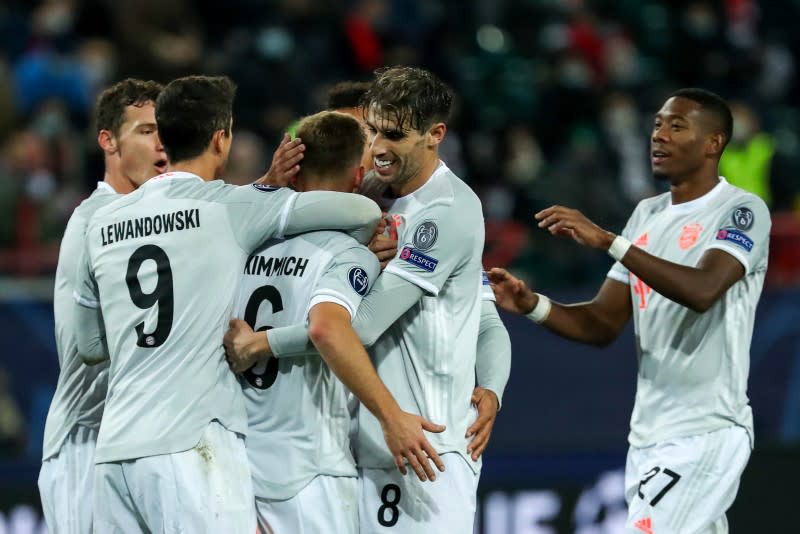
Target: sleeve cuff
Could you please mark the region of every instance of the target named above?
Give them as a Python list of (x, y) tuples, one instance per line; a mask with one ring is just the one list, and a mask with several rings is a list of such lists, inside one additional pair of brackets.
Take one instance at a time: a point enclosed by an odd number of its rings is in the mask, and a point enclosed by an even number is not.
[(720, 242), (720, 244), (714, 243), (705, 248), (707, 250), (712, 249), (716, 249), (721, 250), (731, 255), (739, 261), (743, 265), (746, 274), (750, 272), (750, 265), (747, 256), (743, 253), (735, 248), (731, 246), (726, 245)]
[(607, 274), (607, 278), (609, 278), (622, 283), (626, 285), (630, 285), (630, 280), (629, 275), (626, 275), (612, 268)]
[(352, 321), (355, 316), (357, 309), (342, 295), (334, 291), (326, 290), (328, 291), (318, 293), (312, 296), (305, 314), (306, 320), (310, 311), (315, 305), (326, 302), (334, 303), (339, 305), (346, 309), (350, 315)]
[(73, 291), (73, 298), (78, 304), (87, 308), (96, 309), (100, 308), (98, 300), (95, 300), (86, 298), (80, 295), (77, 291)]
[(424, 279), (406, 271), (393, 266), (390, 263), (384, 270), (384, 272), (389, 272), (419, 287), (428, 293), (434, 296), (438, 296), (439, 288)]

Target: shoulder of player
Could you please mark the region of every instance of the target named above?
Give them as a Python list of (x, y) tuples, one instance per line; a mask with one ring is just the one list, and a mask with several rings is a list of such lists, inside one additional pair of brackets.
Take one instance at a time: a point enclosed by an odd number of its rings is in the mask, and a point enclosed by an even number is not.
[(727, 183), (723, 202), (726, 207), (737, 207), (741, 205), (746, 205), (754, 207), (760, 211), (763, 211), (769, 214), (769, 209), (764, 200), (760, 197), (750, 192), (731, 184)]

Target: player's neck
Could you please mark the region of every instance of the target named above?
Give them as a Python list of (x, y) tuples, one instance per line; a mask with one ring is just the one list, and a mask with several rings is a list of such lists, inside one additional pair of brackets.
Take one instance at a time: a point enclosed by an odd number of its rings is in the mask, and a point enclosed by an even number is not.
[(205, 154), (193, 159), (175, 162), (168, 165), (168, 172), (184, 172), (193, 174), (199, 177), (205, 181), (211, 181), (216, 179), (218, 166), (211, 156)]
[(411, 194), (423, 186), (430, 178), (439, 165), (439, 161), (438, 154), (433, 154), (420, 168), (416, 174), (403, 184), (396, 187), (391, 187), (393, 193), (395, 193), (398, 198)]
[(672, 204), (675, 205), (691, 201), (703, 196), (712, 190), (720, 181), (718, 173), (715, 168), (713, 173), (707, 172), (688, 178), (682, 179), (672, 180), (670, 188)]
[(119, 173), (112, 172), (107, 169), (105, 173), (103, 181), (112, 187), (117, 194), (126, 194), (132, 192), (135, 188), (134, 184)]

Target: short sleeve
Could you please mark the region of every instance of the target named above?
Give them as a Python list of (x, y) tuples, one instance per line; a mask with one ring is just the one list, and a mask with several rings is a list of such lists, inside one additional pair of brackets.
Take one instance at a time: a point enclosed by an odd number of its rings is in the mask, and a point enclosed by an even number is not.
[(485, 270), (481, 270), (481, 284), (480, 295), (482, 301), (487, 301), (496, 302), (496, 298), (494, 292), (491, 288), (490, 282), (487, 274)]
[(311, 296), (306, 314), (315, 305), (324, 302), (332, 302), (340, 305), (349, 311), (352, 320), (356, 313), (363, 297), (367, 295), (373, 284), (380, 273), (380, 266), (376, 256), (365, 247), (360, 245), (355, 245), (338, 252), (335, 259), (318, 281)]
[(713, 237), (707, 244), (707, 249), (720, 249), (734, 256), (744, 267), (747, 274), (765, 268), (768, 254), (769, 238), (771, 227), (771, 220), (769, 211), (766, 205), (760, 198), (749, 195), (739, 202), (729, 207), (722, 212), (715, 224)]
[(427, 293), (437, 296), (452, 272), (467, 261), (473, 251), (474, 235), (470, 230), (482, 224), (482, 220), (472, 220), (470, 214), (458, 213), (447, 204), (441, 203), (426, 208), (410, 217), (403, 223), (398, 240), (398, 253), (389, 263), (385, 270), (418, 286)]
[(81, 254), (77, 264), (77, 268), (75, 276), (75, 284), (73, 290), (73, 296), (75, 301), (82, 306), (88, 308), (97, 309), (100, 307), (99, 298), (99, 292), (89, 258), (88, 239), (81, 249)]
[(298, 194), (290, 189), (257, 184), (252, 184), (244, 186), (236, 186), (224, 184), (219, 200), (226, 205), (229, 219), (237, 241), (243, 249), (249, 252), (255, 249), (265, 241), (272, 238), (282, 238), (285, 230), (289, 214)]

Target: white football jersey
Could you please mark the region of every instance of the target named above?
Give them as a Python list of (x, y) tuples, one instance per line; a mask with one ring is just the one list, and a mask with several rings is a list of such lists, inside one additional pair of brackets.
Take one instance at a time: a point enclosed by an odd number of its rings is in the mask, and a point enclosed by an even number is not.
[(608, 277), (630, 285), (638, 358), (637, 394), (631, 420), (630, 444), (636, 447), (646, 447), (664, 440), (709, 432), (731, 425), (743, 426), (753, 438), (752, 412), (746, 392), (754, 317), (766, 273), (771, 220), (767, 206), (760, 198), (731, 185), (721, 178), (720, 183), (704, 196), (689, 202), (672, 205), (670, 194), (666, 193), (640, 202), (621, 234), (648, 253), (678, 264), (696, 266), (707, 249), (720, 249), (733, 256), (744, 266), (745, 274), (705, 313), (697, 313), (660, 295), (618, 262), (610, 270)]
[[(294, 496), (318, 475), (357, 477), (349, 439), (351, 415), (348, 406), (349, 392), (321, 358), (295, 357), (269, 360), (269, 364), (255, 367), (243, 374), (241, 381), (246, 401), (249, 429), (246, 443), (253, 477), (255, 495), (259, 498), (285, 500)], [(244, 267), (237, 308), (238, 315), (257, 330), (306, 322), (309, 310), (321, 302), (333, 302), (346, 308), (352, 317), (380, 271), (378, 260), (368, 249), (343, 233), (327, 231), (308, 233), (285, 240), (272, 240), (248, 257)]]
[(245, 434), (247, 425), (241, 388), (226, 362), (222, 342), (233, 308), (241, 271), (248, 254), (269, 238), (280, 237), (297, 194), (287, 189), (274, 189), (261, 186), (232, 186), (219, 181), (206, 182), (191, 173), (175, 172), (154, 177), (137, 190), (98, 210), (88, 224), (84, 262), (79, 267), (76, 301), (85, 306), (101, 305), (111, 362), (105, 411), (98, 438), (96, 461), (102, 463), (184, 451), (196, 445), (210, 421), (217, 420), (230, 431)]
[(66, 437), (75, 425), (81, 425), (97, 430), (100, 425), (108, 381), (108, 362), (92, 366), (86, 366), (78, 355), (76, 338), (72, 320), (74, 301), (73, 296), (77, 266), (84, 248), (84, 237), (88, 221), (97, 209), (115, 200), (118, 196), (111, 186), (105, 182), (99, 182), (96, 190), (75, 209), (67, 224), (61, 243), (55, 279), (54, 296), (55, 337), (60, 369), (56, 390), (49, 409), (44, 432), (43, 461), (57, 455)]
[[(460, 453), (475, 472), (481, 467), (466, 455), (467, 444), (466, 430), (475, 419), (477, 413), (470, 401), (475, 382), (475, 365), (480, 316), (481, 256), (484, 244), (484, 223), (480, 201), (470, 188), (441, 163), (428, 181), (416, 191), (393, 202), (388, 210), (398, 237), (398, 253), (384, 270), (419, 286), (425, 295), (383, 334), (371, 349), (370, 353), (378, 373), (403, 410), (421, 415), (434, 423), (447, 425), (446, 432), (426, 435), (438, 453), (455, 452)], [(374, 416), (362, 407), (359, 412), (356, 454), (360, 466), (368, 468), (391, 468), (395, 461), (385, 444), (381, 428)]]

